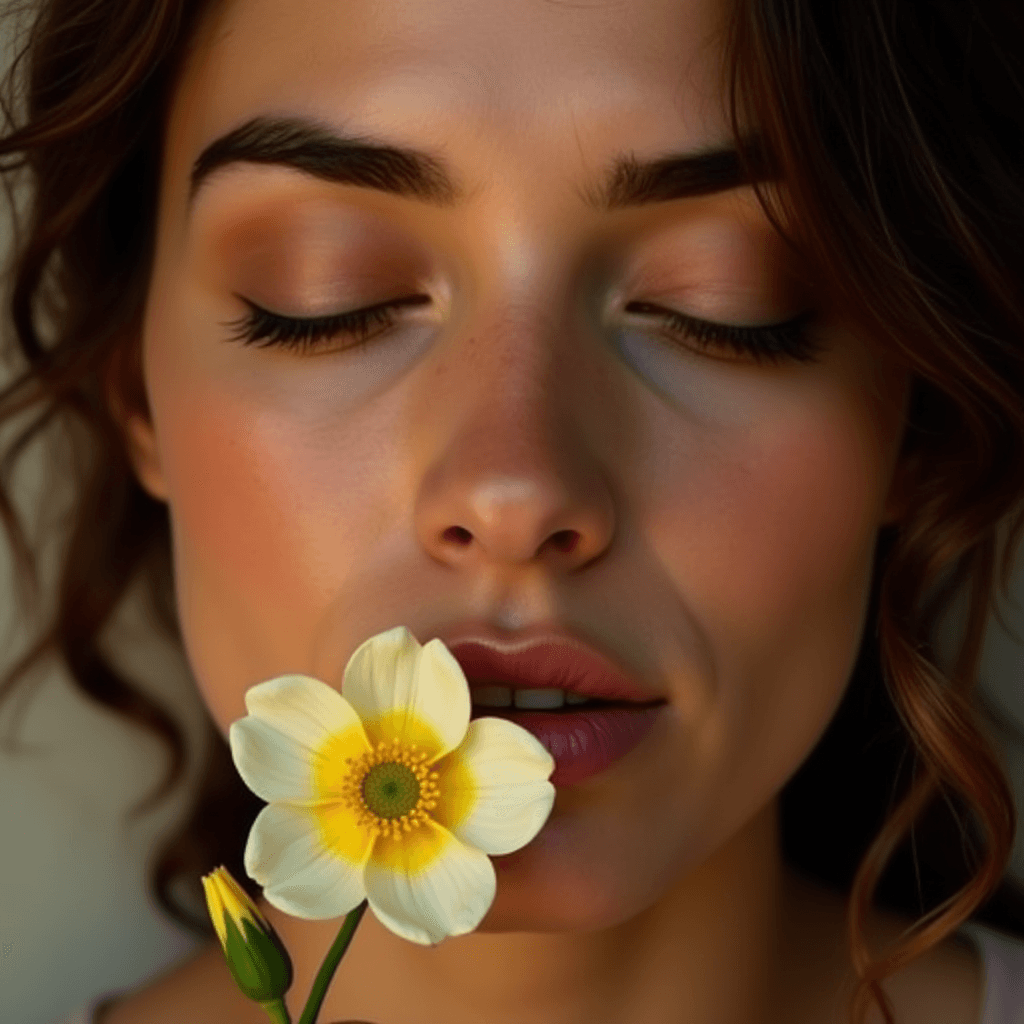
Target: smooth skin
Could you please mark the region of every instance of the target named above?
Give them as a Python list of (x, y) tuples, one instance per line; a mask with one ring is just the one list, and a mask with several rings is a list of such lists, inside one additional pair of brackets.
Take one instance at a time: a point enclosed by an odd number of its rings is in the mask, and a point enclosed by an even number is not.
[[(477, 932), (425, 948), (399, 940), (366, 914), (328, 995), (320, 1019), (406, 1024), (640, 1024), (818, 1024), (844, 1021), (843, 985), (849, 980), (842, 898), (799, 879), (781, 863), (777, 795), (814, 747), (841, 701), (863, 630), (877, 530), (901, 514), (900, 450), (910, 375), (831, 309), (824, 291), (778, 240), (749, 188), (606, 213), (580, 198), (615, 157), (632, 151), (639, 159), (731, 141), (718, 79), (720, 0), (645, 0), (580, 5), (517, 0), (236, 0), (207, 20), (176, 93), (166, 133), (156, 257), (144, 324), (143, 364), (152, 420), (125, 417), (139, 481), (170, 508), (178, 605), (189, 662), (220, 731), (245, 714), (245, 690), (280, 673), (304, 672), (338, 685), (350, 653), (369, 636), (404, 623), (422, 643), (453, 622), (476, 617), (513, 630), (548, 619), (598, 639), (669, 705), (660, 726), (630, 755), (584, 783), (559, 790), (550, 820), (528, 848), (497, 860), (498, 896)], [(315, 117), (337, 128), (438, 154), (467, 191), (465, 202), (447, 209), (266, 165), (233, 165), (211, 176), (188, 211), (190, 167), (208, 143), (260, 114)], [(814, 363), (759, 364), (724, 347), (703, 351), (625, 307), (641, 301), (728, 324), (770, 325), (813, 307), (824, 350)], [(285, 316), (318, 316), (426, 294), (360, 350), (338, 338), (317, 355), (241, 345), (224, 325), (248, 311), (236, 294)], [(264, 1018), (232, 988), (218, 947), (115, 1008), (111, 1023)], [(975, 1024), (980, 1016), (978, 963), (952, 940), (886, 984), (907, 1024)], [(287, 1001), (294, 1020), (341, 921), (304, 922), (261, 904), (292, 954), (297, 978)], [(908, 922), (881, 914), (872, 926), (891, 942)], [(561, 530), (579, 535), (571, 552), (550, 539)]]

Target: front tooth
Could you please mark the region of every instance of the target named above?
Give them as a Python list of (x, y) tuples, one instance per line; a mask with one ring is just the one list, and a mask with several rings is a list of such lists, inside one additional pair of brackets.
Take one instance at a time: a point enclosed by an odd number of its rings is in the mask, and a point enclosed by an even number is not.
[(511, 687), (496, 685), (473, 688), (471, 692), (471, 700), (474, 705), (489, 707), (508, 707), (512, 705), (512, 692)]
[(527, 688), (515, 690), (513, 696), (515, 707), (522, 709), (551, 709), (561, 707), (564, 702), (564, 691), (560, 689), (544, 688)]
[(584, 695), (573, 692), (566, 692), (565, 699), (567, 704), (580, 704), (588, 702), (590, 698)]

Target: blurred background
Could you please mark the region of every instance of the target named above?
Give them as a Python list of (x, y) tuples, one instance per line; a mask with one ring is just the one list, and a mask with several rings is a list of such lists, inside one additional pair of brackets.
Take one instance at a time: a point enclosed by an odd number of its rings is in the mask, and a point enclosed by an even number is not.
[[(99, 993), (131, 987), (159, 973), (197, 948), (197, 940), (166, 918), (147, 893), (146, 874), (153, 845), (183, 816), (195, 786), (195, 775), (157, 810), (129, 823), (124, 812), (154, 786), (165, 767), (160, 745), (75, 693), (60, 665), (50, 660), (0, 710), (0, 736), (18, 738), (19, 753), (0, 752), (0, 999), (0, 1024), (46, 1024)], [(176, 710), (192, 737), (190, 766), (201, 760), (203, 711), (181, 653), (156, 640), (133, 599), (126, 602), (106, 637), (107, 650), (122, 668)], [(17, 505), (35, 535), (49, 538), (40, 552), (44, 592), (49, 595), (62, 545), (66, 502), (44, 506), (39, 493), (45, 467), (66, 465), (60, 434), (50, 431), (20, 462), (14, 485)], [(1024, 647), (992, 620), (982, 662), (982, 686), (990, 698), (1019, 728), (1024, 729)], [(0, 669), (5, 670), (29, 647), (51, 605), (46, 600), (34, 619), (18, 605), (7, 538), (3, 533), (0, 546)], [(1018, 565), (1013, 593), (1015, 604), (1004, 611), (1011, 631), (1024, 638), (1024, 565)], [(1000, 741), (1021, 808), (1024, 791), (1024, 752)], [(17, 24), (0, 23), (4, 72), (18, 34)], [(0, 211), (0, 251), (6, 268), (10, 228), (5, 204)], [(1024, 879), (1024, 829), (1018, 836), (1011, 865), (1013, 873)], [(0, 387), (10, 380), (10, 368), (0, 367)], [(950, 638), (957, 632), (957, 621), (949, 622)]]
[[(183, 817), (195, 788), (195, 766), (204, 755), (203, 710), (181, 653), (156, 641), (134, 598), (126, 602), (103, 639), (116, 664), (158, 696), (187, 729), (189, 772), (187, 782), (155, 810), (126, 823), (124, 813), (152, 790), (167, 768), (163, 746), (79, 695), (53, 658), (43, 663), (0, 708), (0, 940), (0, 1024), (48, 1024), (100, 993), (129, 988), (157, 974), (199, 948), (193, 936), (168, 919), (147, 893), (146, 874), (153, 845)], [(65, 447), (53, 430), (27, 451), (13, 480), (14, 499), (32, 538), (45, 535), (49, 542), (39, 551), (44, 600), (35, 618), (19, 606), (7, 533), (0, 528), (0, 673), (5, 672), (32, 645), (52, 606), (49, 598), (66, 532), (63, 526), (67, 501), (42, 502), (40, 490), (45, 473), (68, 480)], [(34, 1), (16, 0), (23, 13), (8, 14), (15, 0), (0, 0), (0, 73), (5, 76), (33, 15)], [(5, 289), (12, 233), (7, 199), (0, 194), (0, 277)], [(0, 314), (0, 388), (13, 378), (7, 355), (10, 330)], [(4, 447), (32, 417), (21, 417), (0, 432)], [(21, 748), (14, 754), (5, 749), (16, 738)]]

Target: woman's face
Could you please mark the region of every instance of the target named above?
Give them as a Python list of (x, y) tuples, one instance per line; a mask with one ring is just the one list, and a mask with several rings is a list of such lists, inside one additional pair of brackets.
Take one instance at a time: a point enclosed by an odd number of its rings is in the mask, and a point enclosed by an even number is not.
[[(422, 644), (454, 623), (476, 618), (510, 630), (551, 621), (599, 642), (670, 705), (660, 724), (629, 756), (577, 786), (560, 788), (545, 830), (507, 866), (485, 929), (593, 928), (632, 916), (762, 814), (816, 743), (841, 699), (861, 637), (877, 529), (893, 511), (890, 489), (903, 423), (908, 377), (830, 310), (822, 289), (776, 237), (748, 187), (604, 209), (598, 199), (610, 167), (630, 154), (639, 162), (731, 143), (725, 105), (716, 83), (721, 5), (711, 0), (648, 0), (579, 6), (522, 0), (236, 0), (207, 22), (176, 94), (167, 128), (155, 264), (144, 325), (144, 371), (153, 424), (132, 421), (138, 475), (170, 507), (178, 606), (189, 661), (220, 730), (245, 714), (245, 690), (280, 673), (305, 672), (339, 687), (348, 657), (368, 636), (405, 624)], [(229, 162), (207, 176), (190, 203), (192, 165), (211, 142), (258, 117), (313, 119), (332, 131), (431, 154), (452, 180), (447, 201), (325, 179), (282, 164)], [(232, 341), (249, 308), (242, 298), (283, 316), (313, 317), (413, 298), (361, 348), (338, 336), (311, 353)], [(809, 309), (817, 313), (815, 361), (757, 362), (752, 355), (665, 332), (668, 311), (746, 327), (779, 323)], [(549, 540), (561, 530), (579, 535), (573, 551)]]

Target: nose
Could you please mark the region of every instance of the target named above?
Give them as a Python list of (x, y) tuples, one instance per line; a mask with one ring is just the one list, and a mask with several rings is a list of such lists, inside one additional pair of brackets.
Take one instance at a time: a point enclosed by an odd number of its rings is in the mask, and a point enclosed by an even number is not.
[(601, 386), (594, 376), (572, 371), (581, 359), (579, 345), (564, 337), (557, 340), (527, 317), (465, 342), (471, 351), (454, 352), (448, 369), (438, 369), (438, 376), (453, 374), (446, 386), (435, 376), (433, 394), (422, 408), (429, 448), (421, 449), (425, 463), (415, 512), (418, 541), (435, 560), (453, 566), (522, 566), (542, 558), (563, 571), (573, 571), (594, 560), (607, 549), (615, 530), (615, 511), (601, 439), (608, 427), (608, 404), (595, 390)]

